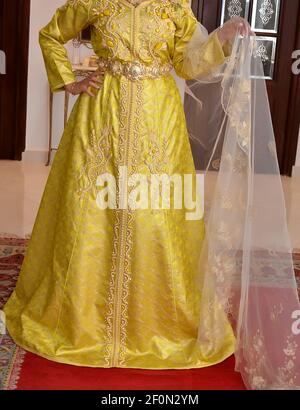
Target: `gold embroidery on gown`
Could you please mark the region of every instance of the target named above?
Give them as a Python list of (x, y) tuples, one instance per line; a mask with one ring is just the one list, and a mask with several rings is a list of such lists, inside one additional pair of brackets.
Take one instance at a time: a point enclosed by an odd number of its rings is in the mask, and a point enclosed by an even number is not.
[[(197, 340), (199, 317), (200, 296), (196, 286), (198, 257), (204, 233), (204, 220), (191, 221), (185, 220), (185, 210), (164, 210), (98, 209), (96, 202), (97, 189), (95, 182), (98, 173), (109, 173), (119, 177), (119, 166), (126, 166), (129, 174), (140, 173), (149, 178), (152, 172), (162, 172), (171, 175), (195, 174), (181, 99), (175, 80), (170, 74), (133, 81), (125, 76), (106, 72), (101, 89), (94, 98), (82, 94), (76, 102), (56, 155), (40, 206), (29, 247), (16, 288), (5, 307), (8, 330), (16, 342), (26, 349), (56, 361), (78, 365), (101, 367), (172, 368), (195, 368), (219, 363), (234, 352), (234, 337), (229, 323), (226, 338), (218, 351), (206, 351)], [(146, 0), (135, 6), (129, 0), (70, 0), (58, 10), (52, 20), (40, 33), (40, 41), (52, 90), (57, 91), (75, 80), (63, 44), (74, 37), (85, 27), (92, 25), (92, 43), (97, 56), (127, 63), (136, 61), (150, 67), (159, 67), (172, 63), (178, 75), (188, 80), (192, 74), (182, 65), (185, 48), (195, 29), (197, 22), (187, 2), (183, 0)], [(214, 33), (199, 51), (205, 56), (205, 63), (199, 65), (199, 73), (224, 61), (225, 55), (217, 37)]]

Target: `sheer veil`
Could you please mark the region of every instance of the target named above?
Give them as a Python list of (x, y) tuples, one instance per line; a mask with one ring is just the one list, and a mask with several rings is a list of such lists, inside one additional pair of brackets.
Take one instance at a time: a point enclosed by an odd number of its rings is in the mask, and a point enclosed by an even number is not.
[[(240, 372), (248, 389), (300, 389), (300, 307), (293, 265), (292, 250), (287, 227), (285, 203), (277, 159), (276, 148), (265, 81), (263, 77), (263, 67), (258, 51), (255, 37), (243, 38), (237, 33), (230, 58), (212, 74), (186, 83), (185, 107), (192, 115), (187, 121), (191, 143), (197, 153), (195, 157), (196, 166), (206, 170), (206, 180), (216, 176), (214, 192), (206, 218), (206, 235), (199, 262), (199, 289), (201, 293), (201, 305), (198, 338), (206, 357), (219, 350), (226, 333), (226, 323), (228, 317), (236, 337), (236, 370)], [(208, 35), (200, 23), (186, 52), (185, 63), (190, 65), (197, 64), (196, 51)]]

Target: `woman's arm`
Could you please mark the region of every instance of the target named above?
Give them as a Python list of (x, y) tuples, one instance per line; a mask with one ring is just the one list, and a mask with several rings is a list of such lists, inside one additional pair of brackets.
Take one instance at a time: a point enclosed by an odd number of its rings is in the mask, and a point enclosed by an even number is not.
[(49, 24), (40, 31), (39, 39), (46, 67), (48, 77), (52, 92), (62, 90), (66, 85), (74, 83), (76, 79), (72, 70), (72, 66), (68, 58), (64, 44), (78, 35), (80, 31), (92, 23), (93, 17), (91, 12), (93, 0), (68, 0), (66, 4), (57, 10)]
[(176, 26), (175, 41), (175, 48), (173, 58), (173, 62), (176, 73), (181, 77), (185, 79), (194, 79), (208, 76), (220, 65), (224, 62), (231, 52), (230, 42), (234, 39), (238, 28), (243, 36), (251, 33), (249, 25), (244, 19), (239, 18), (233, 19), (228, 22), (221, 28), (213, 32), (211, 35), (207, 36), (204, 29), (196, 19), (189, 5), (185, 0), (180, 0), (181, 5), (177, 11), (174, 21)]

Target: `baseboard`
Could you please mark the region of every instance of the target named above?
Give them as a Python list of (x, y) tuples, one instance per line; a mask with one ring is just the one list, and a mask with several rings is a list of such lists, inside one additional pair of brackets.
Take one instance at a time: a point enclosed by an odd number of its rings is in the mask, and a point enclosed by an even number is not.
[(299, 177), (300, 175), (300, 165), (296, 166), (294, 166), (293, 169), (292, 174), (293, 178), (294, 176), (297, 177), (295, 176)]
[(27, 150), (29, 151), (25, 151), (22, 155), (22, 162), (27, 163), (46, 164), (48, 156), (48, 152), (43, 150)]

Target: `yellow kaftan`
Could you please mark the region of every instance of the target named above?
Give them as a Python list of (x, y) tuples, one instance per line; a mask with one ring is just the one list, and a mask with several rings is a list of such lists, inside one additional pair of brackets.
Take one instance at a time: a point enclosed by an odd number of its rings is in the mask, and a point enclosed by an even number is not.
[[(195, 174), (181, 98), (175, 81), (170, 73), (153, 78), (146, 78), (134, 81), (126, 76), (106, 72), (102, 88), (94, 98), (84, 94), (78, 98), (64, 133), (49, 176), (17, 287), (5, 307), (8, 329), (16, 343), (28, 350), (56, 361), (83, 366), (161, 369), (202, 367), (218, 363), (233, 353), (235, 340), (229, 323), (227, 335), (219, 351), (204, 350), (197, 340), (199, 317), (200, 295), (196, 286), (198, 257), (204, 234), (204, 220), (186, 220), (186, 210), (168, 209), (100, 209), (96, 202), (98, 188), (96, 184), (97, 176), (104, 173), (118, 176), (118, 167), (126, 166), (129, 174)], [(63, 44), (75, 37), (85, 27), (92, 26), (92, 43), (96, 54), (106, 59), (113, 59), (122, 63), (136, 61), (152, 68), (171, 63), (179, 76), (188, 79), (192, 77), (183, 63), (186, 46), (196, 28), (197, 21), (185, 0), (147, 0), (135, 7), (126, 0), (70, 0), (57, 11), (52, 20), (40, 33), (40, 41), (52, 90), (56, 92), (75, 79)], [(222, 63), (226, 57), (216, 34), (212, 34), (201, 48), (203, 63), (199, 66), (198, 75)]]

